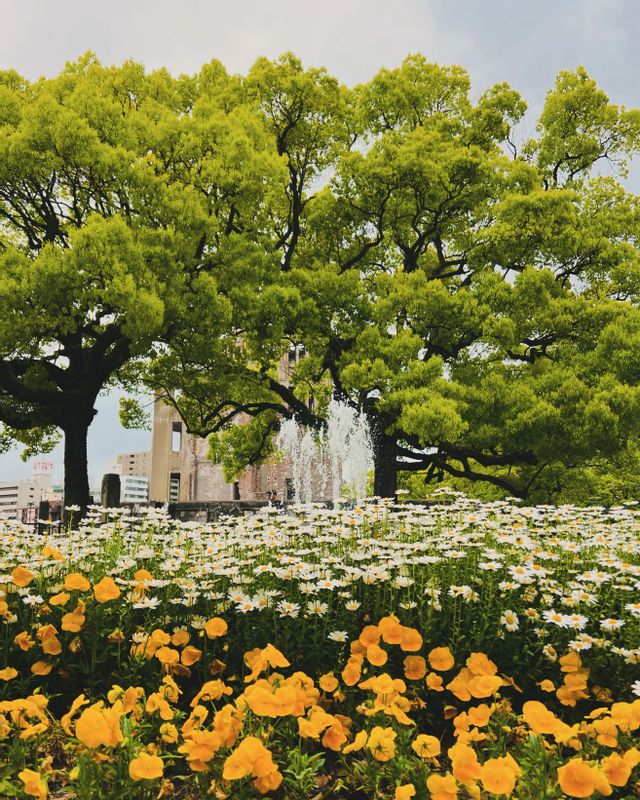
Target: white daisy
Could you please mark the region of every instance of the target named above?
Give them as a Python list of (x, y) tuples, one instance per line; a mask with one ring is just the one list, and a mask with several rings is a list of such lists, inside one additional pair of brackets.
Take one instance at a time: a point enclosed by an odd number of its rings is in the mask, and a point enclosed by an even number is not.
[(507, 631), (511, 632), (515, 631), (519, 629), (519, 621), (517, 616), (512, 610), (507, 610), (501, 615), (500, 619), (500, 623), (504, 626)]

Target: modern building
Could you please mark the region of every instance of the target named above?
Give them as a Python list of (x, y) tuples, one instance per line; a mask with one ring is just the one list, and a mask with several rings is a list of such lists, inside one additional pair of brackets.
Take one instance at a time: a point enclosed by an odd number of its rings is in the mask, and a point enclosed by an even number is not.
[(0, 483), (0, 517), (19, 520), (25, 522), (32, 522), (37, 518), (38, 504), (51, 489), (53, 470), (53, 462), (37, 461), (32, 463), (32, 478), (24, 480), (5, 482)]
[[(149, 498), (149, 479), (147, 475), (142, 475), (130, 474), (124, 471), (123, 465), (120, 461), (122, 456), (118, 456), (118, 462), (111, 467), (110, 473), (120, 475), (120, 502), (125, 503), (147, 504)], [(136, 455), (150, 455), (148, 454), (133, 454)]]
[(136, 476), (143, 476), (149, 478), (151, 466), (151, 451), (140, 451), (142, 452), (121, 453), (116, 458), (116, 464), (121, 466), (122, 472), (117, 474)]

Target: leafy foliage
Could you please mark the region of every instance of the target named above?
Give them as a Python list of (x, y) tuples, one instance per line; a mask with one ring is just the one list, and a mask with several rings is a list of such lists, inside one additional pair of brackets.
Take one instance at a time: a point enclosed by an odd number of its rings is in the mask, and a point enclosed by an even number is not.
[[(216, 434), (249, 415), (267, 415), (260, 431), (277, 428), (273, 414), (319, 428), (331, 393), (367, 414), (374, 437), (376, 494), (393, 494), (399, 471), (418, 471), (428, 482), (448, 477), (492, 483), (499, 491), (528, 497), (546, 478), (620, 457), (637, 433), (639, 402), (635, 341), (640, 325), (638, 309), (638, 199), (596, 170), (605, 158), (621, 172), (640, 144), (640, 114), (614, 106), (583, 70), (562, 73), (548, 95), (535, 137), (518, 152), (514, 128), (527, 109), (523, 99), (506, 84), (498, 84), (472, 103), (467, 74), (459, 67), (443, 68), (412, 55), (396, 70), (383, 70), (369, 83), (347, 91), (320, 70), (306, 70), (290, 55), (275, 63), (260, 61), (240, 84), (257, 102), (256, 116), (273, 137), (271, 146), (290, 176), (272, 195), (260, 246), (271, 267), (265, 282), (232, 303), (230, 335), (186, 356), (184, 346), (160, 357), (146, 377), (153, 388), (177, 392), (173, 400), (194, 432)], [(218, 439), (214, 451), (237, 469), (256, 460), (254, 428)], [(278, 361), (302, 342), (307, 357), (286, 369)], [(264, 457), (272, 453), (272, 444), (264, 437)]]

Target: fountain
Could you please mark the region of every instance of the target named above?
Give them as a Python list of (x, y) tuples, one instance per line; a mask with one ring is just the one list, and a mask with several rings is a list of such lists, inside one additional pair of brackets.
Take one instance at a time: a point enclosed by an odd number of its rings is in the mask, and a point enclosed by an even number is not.
[(320, 499), (325, 499), (329, 485), (334, 506), (342, 499), (362, 500), (366, 495), (368, 473), (373, 466), (372, 449), (368, 424), (365, 416), (346, 404), (332, 399), (329, 405), (326, 426), (322, 432), (316, 432), (300, 425), (293, 419), (286, 420), (281, 427), (276, 440), (279, 448), (291, 461), (293, 490), (296, 502), (304, 504), (312, 502), (315, 488)]

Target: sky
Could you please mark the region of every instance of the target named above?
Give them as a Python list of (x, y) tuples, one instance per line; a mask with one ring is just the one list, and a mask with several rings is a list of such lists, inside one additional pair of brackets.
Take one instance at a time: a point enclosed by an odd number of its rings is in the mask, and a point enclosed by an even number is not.
[[(522, 94), (530, 106), (531, 125), (559, 71), (583, 65), (616, 104), (640, 107), (638, 82), (640, 29), (640, 2), (633, 0), (427, 0), (237, 0), (233, 3), (207, 0), (0, 0), (0, 69), (15, 69), (29, 79), (56, 75), (66, 64), (91, 49), (104, 64), (119, 64), (131, 58), (151, 69), (165, 67), (174, 74), (194, 72), (211, 59), (219, 59), (229, 71), (245, 73), (259, 56), (274, 58), (291, 49), (308, 66), (323, 66), (348, 86), (369, 80), (381, 67), (396, 68), (409, 53), (423, 53), (429, 60), (442, 64), (461, 64), (469, 71), (475, 96), (496, 82), (507, 81)], [(150, 447), (150, 433), (122, 430), (117, 419), (117, 395), (101, 396), (89, 439), (89, 472), (96, 483), (118, 453)], [(0, 481), (28, 477), (31, 472), (16, 450), (0, 456)], [(628, 189), (640, 193), (640, 158), (626, 181)], [(57, 480), (62, 479), (62, 448), (51, 453)]]

